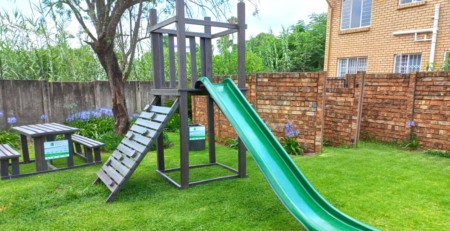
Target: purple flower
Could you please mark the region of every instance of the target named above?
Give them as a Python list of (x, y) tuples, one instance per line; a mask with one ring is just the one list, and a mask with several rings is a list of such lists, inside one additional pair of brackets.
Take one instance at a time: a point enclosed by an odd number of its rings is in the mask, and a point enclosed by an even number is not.
[(409, 126), (415, 127), (415, 122), (413, 121), (409, 121), (406, 123), (408, 127)]
[(133, 116), (133, 118), (139, 118), (140, 115), (138, 113), (134, 113)]
[(4, 116), (3, 115), (3, 112), (1, 110), (0, 112), (0, 117)]
[(10, 117), (7, 119), (9, 124), (15, 124), (17, 121), (16, 117)]
[(133, 120), (133, 117), (131, 116), (130, 115), (129, 120)]
[(48, 115), (43, 114), (42, 116), (41, 114), (41, 119), (43, 120), (48, 119)]

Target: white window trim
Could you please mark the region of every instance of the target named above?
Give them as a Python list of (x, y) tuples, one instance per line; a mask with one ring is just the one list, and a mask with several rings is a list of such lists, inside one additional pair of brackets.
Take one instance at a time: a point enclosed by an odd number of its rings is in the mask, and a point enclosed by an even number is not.
[[(341, 31), (352, 30), (364, 28), (367, 28), (371, 26), (371, 21), (373, 11), (373, 7), (371, 10), (370, 24), (366, 26), (362, 26), (353, 28), (342, 29), (342, 16), (344, 12), (342, 8), (343, 8), (343, 4), (342, 3), (341, 12), (341, 16), (340, 29)], [(361, 13), (360, 26), (362, 23), (362, 18), (363, 20), (362, 14), (365, 0), (362, 0), (361, 9)], [(351, 23), (352, 18), (353, 4), (351, 4), (350, 13), (350, 25)], [(373, 6), (373, 0), (372, 2), (372, 8)], [(416, 1), (418, 0), (414, 0), (412, 1)], [(353, 3), (353, 0), (351, 0), (352, 2)], [(409, 4), (411, 3), (406, 3)], [(402, 0), (398, 0), (400, 1)]]
[[(394, 66), (393, 73), (402, 74), (406, 74), (411, 72), (408, 72), (409, 70), (409, 66), (410, 56), (413, 55), (421, 55), (421, 60), (419, 70), (420, 73), (422, 66), (422, 53), (409, 53), (411, 54), (407, 53), (409, 54), (398, 54), (394, 55)], [(404, 56), (402, 55), (406, 55), (408, 56), (407, 63), (407, 69), (406, 67), (407, 72), (406, 73), (396, 72), (395, 71), (396, 66), (397, 62), (397, 61), (396, 57), (399, 56)], [(401, 62), (401, 59), (400, 60)]]
[[(357, 58), (356, 63), (356, 68), (358, 69), (358, 63), (359, 59), (366, 59), (366, 72), (369, 64), (369, 60), (367, 56), (361, 56), (359, 57), (350, 57), (342, 58), (338, 58), (338, 65), (337, 75), (339, 75), (341, 70), (341, 66), (339, 65), (339, 61), (342, 60), (346, 59), (347, 61), (347, 65), (346, 70), (347, 68), (347, 73), (346, 75), (350, 73), (348, 73), (349, 65), (350, 61), (348, 60)], [(338, 78), (343, 78), (346, 76), (338, 76)], [(358, 72), (358, 70), (356, 71)]]
[(419, 2), (423, 2), (428, 0), (412, 0), (412, 2), (408, 3), (401, 3), (402, 0), (399, 0), (399, 5), (405, 5), (414, 3)]

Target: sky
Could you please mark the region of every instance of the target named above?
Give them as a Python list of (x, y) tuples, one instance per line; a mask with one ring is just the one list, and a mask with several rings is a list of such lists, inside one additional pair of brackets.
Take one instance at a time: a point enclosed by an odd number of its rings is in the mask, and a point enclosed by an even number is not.
[[(288, 27), (296, 23), (300, 20), (303, 20), (309, 23), (309, 16), (313, 13), (322, 13), (327, 11), (328, 7), (326, 0), (260, 0), (259, 10), (259, 17), (253, 16), (254, 8), (251, 4), (246, 4), (246, 22), (248, 26), (246, 37), (249, 38), (263, 32), (268, 32), (271, 27), (273, 31), (276, 35), (282, 30), (282, 26)], [(16, 8), (16, 7), (25, 13), (31, 13), (31, 12), (28, 0), (0, 0), (0, 7), (10, 10)], [(230, 15), (231, 16), (237, 14), (236, 5), (239, 0), (231, 0), (232, 9)], [(74, 32), (78, 31), (77, 30), (78, 25), (75, 21)], [(197, 31), (196, 27), (190, 27), (190, 31)], [(31, 2), (35, 3), (39, 2), (39, 0), (31, 0)], [(213, 33), (219, 30), (213, 31)]]

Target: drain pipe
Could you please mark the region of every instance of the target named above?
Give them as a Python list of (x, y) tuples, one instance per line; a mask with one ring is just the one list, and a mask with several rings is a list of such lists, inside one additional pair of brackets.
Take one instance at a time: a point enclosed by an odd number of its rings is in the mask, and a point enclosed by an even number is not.
[(438, 4), (435, 5), (435, 10), (434, 21), (433, 32), (431, 45), (430, 56), (430, 61), (429, 59), (430, 65), (433, 65), (435, 56), (436, 45), (437, 41), (438, 25), (439, 21), (440, 5)]

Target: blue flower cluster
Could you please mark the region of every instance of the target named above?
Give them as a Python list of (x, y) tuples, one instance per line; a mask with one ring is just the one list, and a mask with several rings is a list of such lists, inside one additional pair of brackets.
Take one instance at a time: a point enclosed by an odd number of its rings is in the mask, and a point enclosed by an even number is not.
[(292, 123), (287, 123), (285, 127), (286, 127), (285, 132), (286, 135), (290, 138), (296, 136), (298, 136), (299, 132), (298, 130), (294, 129), (294, 127)]
[(89, 111), (82, 111), (78, 113), (73, 113), (70, 117), (66, 118), (67, 123), (68, 122), (72, 122), (76, 120), (81, 120), (81, 121), (90, 119), (102, 117), (102, 116), (109, 117), (113, 117), (114, 115), (111, 108), (102, 108), (98, 107), (94, 109)]
[(0, 112), (0, 117), (4, 116), (3, 115), (3, 112), (1, 110)]
[(415, 127), (415, 122), (413, 121), (409, 121), (406, 123), (408, 127), (409, 126)]
[(11, 124), (11, 125), (16, 123), (17, 121), (16, 117), (8, 117), (8, 119), (7, 119), (9, 124)]
[(41, 119), (43, 120), (48, 119), (48, 115), (43, 114), (42, 116), (41, 114)]
[(129, 117), (130, 122), (131, 120), (139, 118), (140, 115), (138, 113), (134, 113), (133, 115)]

